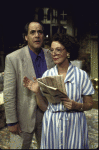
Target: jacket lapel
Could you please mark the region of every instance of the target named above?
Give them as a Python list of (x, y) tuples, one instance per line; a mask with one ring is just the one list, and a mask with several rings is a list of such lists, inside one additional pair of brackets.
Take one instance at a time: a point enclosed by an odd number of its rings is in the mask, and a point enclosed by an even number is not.
[[(33, 64), (29, 51), (28, 46), (26, 46), (23, 48), (22, 59), (22, 63), (23, 71), (23, 75), (28, 77), (29, 79), (33, 80), (33, 77), (37, 77), (36, 76)], [(51, 57), (51, 55), (49, 51), (49, 50), (42, 48), (43, 52), (44, 50), (45, 60), (47, 65), (47, 69), (49, 69), (53, 67), (54, 65), (55, 67), (55, 65)]]
[(47, 66), (47, 69), (49, 69), (55, 66), (54, 62), (53, 61), (50, 53), (48, 49), (42, 48), (42, 49), (44, 53)]
[(26, 75), (29, 79), (33, 80), (33, 77), (36, 77), (35, 71), (33, 65), (31, 57), (29, 51), (28, 46), (25, 46), (24, 49), (24, 51), (22, 59), (22, 64), (24, 73), (23, 73), (25, 77)]

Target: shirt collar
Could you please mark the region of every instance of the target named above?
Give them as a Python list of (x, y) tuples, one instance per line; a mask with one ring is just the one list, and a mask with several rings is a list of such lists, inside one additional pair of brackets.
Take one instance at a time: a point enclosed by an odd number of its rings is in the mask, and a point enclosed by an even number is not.
[[(74, 67), (70, 62), (69, 65), (66, 76), (64, 82), (64, 83), (69, 82), (74, 83), (75, 82), (74, 73)], [(56, 75), (58, 75), (58, 71), (57, 66), (56, 64), (54, 70), (56, 73)]]
[(68, 82), (74, 83), (75, 82), (74, 73), (74, 67), (70, 62), (69, 65), (67, 72), (66, 77), (64, 81), (65, 83)]
[(44, 59), (44, 53), (42, 49), (41, 50), (38, 56), (39, 56), (42, 58), (40, 59)]
[(44, 53), (42, 49), (40, 51), (39, 55), (36, 55), (29, 47), (29, 50), (31, 57), (34, 63), (37, 57), (40, 57), (42, 59), (44, 59)]

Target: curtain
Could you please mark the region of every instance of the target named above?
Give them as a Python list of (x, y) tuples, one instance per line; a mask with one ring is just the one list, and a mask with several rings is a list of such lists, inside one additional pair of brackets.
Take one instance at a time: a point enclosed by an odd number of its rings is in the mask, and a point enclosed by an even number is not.
[(98, 78), (98, 40), (96, 39), (91, 39), (91, 44), (90, 42), (91, 46), (91, 78), (93, 79)]

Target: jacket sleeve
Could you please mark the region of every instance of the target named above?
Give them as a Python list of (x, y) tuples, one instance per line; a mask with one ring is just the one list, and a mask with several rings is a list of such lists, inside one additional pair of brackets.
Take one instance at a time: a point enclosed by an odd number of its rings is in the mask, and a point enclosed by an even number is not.
[(5, 60), (5, 64), (4, 79), (4, 92), (3, 90), (4, 94), (4, 103), (5, 107), (6, 119), (6, 123), (14, 123), (18, 121), (17, 119), (16, 106), (16, 73), (14, 65), (11, 60), (9, 55), (7, 55)]

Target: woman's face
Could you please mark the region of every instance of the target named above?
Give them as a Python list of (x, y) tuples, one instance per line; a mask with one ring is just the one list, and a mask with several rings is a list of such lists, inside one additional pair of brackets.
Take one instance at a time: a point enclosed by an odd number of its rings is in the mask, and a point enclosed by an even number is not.
[(53, 41), (51, 44), (51, 49), (50, 49), (53, 61), (54, 61), (54, 63), (58, 65), (63, 63), (64, 62), (68, 60), (67, 57), (67, 53), (68, 53), (63, 45), (57, 41)]

